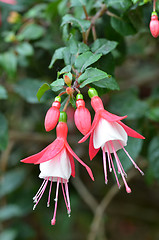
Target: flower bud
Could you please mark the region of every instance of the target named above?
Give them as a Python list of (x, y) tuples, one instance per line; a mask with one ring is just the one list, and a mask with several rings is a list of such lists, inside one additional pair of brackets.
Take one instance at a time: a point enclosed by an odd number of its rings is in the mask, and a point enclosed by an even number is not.
[(54, 102), (53, 102), (52, 106), (47, 112), (45, 118), (45, 127), (46, 131), (52, 131), (50, 130), (54, 129), (58, 122), (60, 114), (60, 109), (59, 111), (61, 104), (60, 105), (61, 98), (59, 97), (60, 96), (56, 97)]
[(68, 77), (70, 76), (65, 75), (64, 78), (64, 82), (67, 84), (65, 85), (71, 86), (72, 80)]
[(84, 102), (82, 94), (77, 94), (76, 100), (77, 98), (76, 104), (77, 108), (75, 112), (74, 117), (75, 124), (78, 130), (84, 135), (85, 135), (90, 131), (91, 125), (91, 116), (89, 111), (86, 107), (85, 109), (85, 102)]
[(73, 89), (71, 87), (67, 87), (66, 89), (66, 93), (69, 95), (72, 95), (73, 93)]
[(153, 12), (151, 16), (151, 18), (150, 25), (149, 25), (152, 36), (156, 38), (159, 36), (159, 24), (158, 17), (156, 12)]

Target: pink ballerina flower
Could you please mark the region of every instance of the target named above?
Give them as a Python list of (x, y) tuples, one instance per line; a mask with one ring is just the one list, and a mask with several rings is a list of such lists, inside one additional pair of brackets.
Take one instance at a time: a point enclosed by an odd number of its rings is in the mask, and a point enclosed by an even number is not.
[(159, 23), (157, 14), (154, 10), (154, 12), (152, 12), (151, 19), (149, 27), (150, 27), (150, 31), (153, 37), (156, 38), (159, 36)]
[[(93, 159), (101, 148), (103, 153), (103, 162), (105, 178), (106, 185), (108, 181), (107, 176), (107, 161), (108, 163), (110, 173), (113, 170), (119, 189), (120, 185), (111, 154), (113, 153), (114, 155), (118, 171), (122, 178), (126, 188), (126, 191), (130, 194), (131, 190), (128, 185), (125, 178), (127, 176), (119, 159), (116, 152), (120, 149), (123, 149), (126, 154), (129, 158), (135, 167), (139, 170), (142, 175), (144, 173), (140, 169), (136, 164), (124, 147), (127, 145), (128, 136), (136, 138), (144, 139), (144, 137), (120, 121), (128, 116), (120, 117), (116, 115), (110, 113), (104, 109), (102, 101), (99, 97), (95, 89), (90, 88), (88, 93), (91, 98), (91, 104), (95, 112), (95, 116), (92, 125), (91, 130), (78, 142), (80, 143), (84, 142), (90, 135), (89, 150), (89, 155), (91, 160)], [(107, 154), (107, 159), (105, 158)]]
[(16, 3), (16, 1), (14, 0), (0, 0), (2, 2), (7, 3), (5, 4), (10, 4), (15, 5)]
[(67, 116), (65, 112), (61, 112), (60, 115), (59, 122), (56, 129), (57, 135), (56, 140), (40, 152), (36, 154), (21, 160), (21, 162), (28, 163), (40, 164), (40, 173), (39, 178), (45, 179), (44, 180), (40, 188), (36, 194), (33, 199), (35, 204), (32, 210), (34, 210), (42, 197), (47, 186), (50, 180), (50, 185), (47, 206), (49, 207), (50, 203), (52, 184), (53, 182), (57, 182), (56, 190), (55, 203), (54, 213), (51, 222), (52, 225), (55, 225), (56, 219), (57, 204), (58, 198), (59, 186), (61, 182), (61, 186), (68, 214), (70, 216), (71, 211), (69, 195), (68, 186), (68, 182), (71, 175), (75, 178), (75, 166), (73, 157), (85, 167), (93, 181), (94, 179), (91, 169), (75, 154), (69, 145), (67, 141), (67, 137), (68, 129), (66, 122), (67, 120)]
[(84, 135), (86, 135), (89, 131), (91, 127), (91, 116), (89, 110), (85, 107), (85, 103), (83, 99), (83, 95), (81, 94), (77, 94), (76, 99), (77, 99), (76, 104), (77, 108), (74, 115), (75, 124), (79, 131)]

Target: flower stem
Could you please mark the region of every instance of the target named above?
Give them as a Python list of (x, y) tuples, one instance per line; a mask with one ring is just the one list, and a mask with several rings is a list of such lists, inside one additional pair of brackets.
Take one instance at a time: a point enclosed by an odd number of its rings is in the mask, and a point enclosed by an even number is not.
[(64, 112), (65, 112), (68, 106), (70, 100), (70, 96), (69, 96), (64, 106), (63, 111)]
[(154, 0), (153, 3), (153, 12), (157, 11), (156, 10), (156, 0)]

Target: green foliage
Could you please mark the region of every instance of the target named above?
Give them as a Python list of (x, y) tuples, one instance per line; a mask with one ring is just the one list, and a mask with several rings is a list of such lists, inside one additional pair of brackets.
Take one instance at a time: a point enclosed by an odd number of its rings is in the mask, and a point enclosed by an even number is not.
[(157, 136), (153, 138), (150, 143), (148, 151), (148, 157), (150, 165), (150, 167), (155, 177), (155, 178), (159, 179), (159, 160), (158, 162), (159, 156), (159, 137)]
[(0, 87), (0, 99), (7, 99), (8, 97), (8, 95), (6, 90), (1, 84)]
[(18, 35), (18, 40), (22, 41), (23, 40), (34, 40), (38, 39), (43, 36), (45, 32), (44, 28), (36, 24), (28, 24), (30, 25), (26, 25)]
[(7, 146), (8, 142), (8, 123), (5, 117), (1, 112), (0, 114), (0, 150), (4, 150)]
[(98, 39), (92, 44), (91, 48), (92, 52), (94, 52), (96, 54), (100, 54), (100, 53), (104, 55), (108, 54), (110, 52), (114, 49), (115, 49), (118, 44), (118, 43), (114, 41), (110, 41), (105, 39)]

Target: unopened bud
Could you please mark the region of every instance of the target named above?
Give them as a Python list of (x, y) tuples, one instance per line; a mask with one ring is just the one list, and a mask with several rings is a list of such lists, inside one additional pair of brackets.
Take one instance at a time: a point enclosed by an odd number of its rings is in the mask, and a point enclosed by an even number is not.
[(65, 75), (64, 78), (64, 82), (65, 82), (67, 86), (71, 86), (72, 80), (68, 77), (70, 76)]
[(12, 24), (17, 23), (20, 19), (21, 17), (19, 13), (14, 11), (12, 11), (9, 16), (8, 15), (7, 21)]
[(66, 93), (69, 95), (72, 95), (73, 93), (73, 89), (71, 87), (67, 87), (66, 89)]

